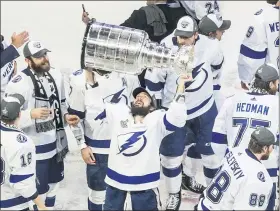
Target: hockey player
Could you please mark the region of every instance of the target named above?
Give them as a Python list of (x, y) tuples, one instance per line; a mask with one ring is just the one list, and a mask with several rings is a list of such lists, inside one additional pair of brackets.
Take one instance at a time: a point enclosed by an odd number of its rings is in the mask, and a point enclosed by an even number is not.
[(275, 135), (269, 130), (263, 127), (260, 127), (253, 132), (249, 141), (248, 148), (236, 148), (227, 152), (224, 159), (222, 168), (204, 192), (203, 196), (200, 200), (197, 210), (273, 210), (274, 202), (274, 194), (275, 192), (272, 181), (265, 167), (261, 161), (268, 159), (274, 147), (277, 143), (275, 139)]
[(24, 101), (23, 96), (16, 94), (4, 98), (1, 102), (1, 142), (0, 146), (1, 150), (0, 171), (0, 182), (1, 186), (0, 205), (1, 210), (39, 210), (46, 210), (44, 203), (39, 196), (36, 187), (36, 168), (35, 170), (36, 161), (35, 146), (32, 140), (19, 129), (18, 124), (21, 115), (20, 111)]
[(3, 96), (7, 85), (10, 80), (16, 73), (16, 64), (15, 59), (19, 57), (20, 56), (17, 49), (21, 47), (22, 45), (28, 41), (29, 34), (25, 31), (22, 32), (18, 34), (14, 33), (11, 38), (12, 40), (12, 44), (8, 46), (8, 45), (4, 39), (4, 36), (1, 35), (1, 96), (1, 100)]
[[(231, 25), (231, 21), (229, 20), (223, 20), (221, 15), (219, 14), (207, 14), (209, 15), (203, 17), (200, 21), (199, 25), (199, 29), (200, 33), (206, 36), (209, 38), (207, 43), (212, 44), (210, 48), (212, 48), (214, 52), (210, 55), (211, 67), (213, 74), (213, 82), (214, 96), (216, 104), (218, 111), (219, 111), (223, 103), (225, 98), (221, 92), (221, 81), (220, 81), (222, 73), (222, 68), (224, 61), (224, 56), (219, 42), (222, 38), (222, 34), (223, 35), (225, 31), (229, 29)], [(212, 59), (211, 57), (212, 54)]]
[(68, 108), (69, 113), (78, 115), (83, 122), (78, 128), (72, 128), (74, 134), (77, 133), (76, 139), (80, 139), (79, 144), (81, 148), (82, 157), (87, 165), (87, 170), (86, 170), (89, 193), (88, 200), (88, 210), (102, 210), (103, 203), (104, 205), (106, 185), (104, 181), (106, 174), (109, 150), (111, 139), (111, 128), (106, 119), (105, 104), (107, 102), (118, 104), (130, 105), (132, 98), (132, 92), (135, 87), (139, 87), (139, 82), (136, 76), (125, 75), (114, 72), (110, 73), (102, 70), (92, 69), (81, 70), (75, 71), (70, 77), (69, 110)]
[(160, 110), (156, 110), (151, 95), (143, 88), (137, 88), (132, 92), (135, 99), (131, 107), (121, 104), (106, 104), (106, 113), (108, 122), (112, 129), (112, 136), (107, 173), (105, 181), (108, 185), (106, 191), (106, 197), (104, 206), (104, 210), (123, 210), (126, 198), (129, 192), (132, 204), (132, 210), (158, 210), (158, 201), (157, 197), (160, 178), (160, 164), (159, 149), (162, 138), (173, 131), (184, 126), (187, 116), (185, 109), (184, 83), (188, 81), (188, 77), (182, 76), (179, 80), (177, 94), (168, 111)]
[[(164, 39), (162, 43), (171, 48), (175, 51), (182, 46), (187, 45), (194, 45), (194, 60), (193, 81), (187, 83), (185, 89), (186, 99), (186, 111), (188, 115), (185, 130), (181, 129), (173, 133), (166, 136), (163, 141), (160, 149), (163, 172), (165, 178), (167, 191), (169, 192), (169, 198), (167, 204), (167, 210), (178, 210), (180, 205), (180, 191), (182, 178), (181, 173), (181, 166), (185, 145), (187, 145), (185, 155), (193, 159), (202, 159), (205, 175), (208, 181), (212, 179), (218, 167), (212, 159), (213, 153), (210, 145), (212, 130), (217, 111), (213, 96), (213, 78), (209, 60), (215, 49), (211, 48), (209, 42), (209, 38), (203, 35), (198, 35), (198, 27), (195, 20), (188, 16), (181, 18), (173, 35)], [(158, 70), (146, 71), (146, 82), (147, 88), (151, 93), (162, 92), (156, 96), (162, 95), (162, 105), (168, 108), (171, 97), (174, 96), (176, 88), (176, 76), (172, 70)], [(199, 184), (195, 179), (195, 170), (192, 169), (192, 160), (189, 159), (189, 163), (185, 165), (184, 171), (186, 175), (184, 178), (184, 186), (193, 192), (198, 193), (202, 193), (204, 189), (203, 185)], [(187, 143), (180, 142), (180, 139), (184, 138), (187, 132)], [(206, 50), (205, 45), (209, 46)]]
[(67, 114), (67, 108), (65, 100), (64, 90), (61, 73), (58, 70), (51, 68), (47, 54), (48, 50), (44, 47), (42, 43), (38, 41), (30, 41), (23, 47), (23, 52), (26, 62), (28, 63), (28, 67), (13, 77), (6, 87), (6, 94), (21, 94), (25, 100), (21, 114), (19, 125), (28, 136), (34, 141), (36, 148), (36, 172), (38, 183), (37, 189), (39, 194), (44, 195), (46, 205), (50, 210), (54, 207), (57, 191), (59, 187), (59, 182), (63, 180), (64, 176), (64, 168), (63, 159), (68, 150), (67, 143), (67, 138), (64, 129), (64, 124), (77, 124), (79, 120), (78, 116), (75, 116)]
[(242, 44), (240, 48), (240, 53), (238, 61), (238, 69), (239, 77), (241, 81), (241, 87), (246, 90), (248, 90), (251, 82), (258, 67), (265, 63), (270, 63), (274, 65), (279, 68), (279, 11), (280, 1), (268, 0), (268, 4), (274, 4), (260, 10), (254, 14), (254, 20), (251, 22)]
[[(238, 146), (244, 149), (248, 146), (248, 142), (250, 135), (254, 129), (260, 126), (267, 127), (276, 137), (278, 133), (279, 123), (279, 102), (278, 97), (274, 95), (276, 94), (279, 82), (279, 75), (277, 69), (273, 65), (265, 64), (258, 68), (258, 69), (250, 89), (247, 93), (242, 91), (226, 99), (221, 110), (216, 118), (213, 130), (212, 141), (212, 145), (216, 155), (222, 159), (227, 147), (233, 148)], [(278, 153), (276, 149), (271, 155), (269, 159), (263, 162), (276, 186), (278, 180), (277, 176), (279, 165), (277, 157)]]

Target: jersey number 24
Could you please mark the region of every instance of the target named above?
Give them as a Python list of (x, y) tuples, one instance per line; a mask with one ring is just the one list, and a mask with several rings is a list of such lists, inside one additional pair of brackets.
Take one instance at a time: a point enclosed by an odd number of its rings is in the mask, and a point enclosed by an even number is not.
[(243, 136), (246, 131), (249, 125), (250, 128), (257, 129), (257, 127), (270, 127), (271, 123), (270, 121), (261, 120), (257, 119), (241, 118), (233, 118), (232, 121), (232, 126), (235, 127), (239, 127), (239, 130), (235, 139), (234, 143), (232, 147), (237, 147), (240, 143), (242, 140)]

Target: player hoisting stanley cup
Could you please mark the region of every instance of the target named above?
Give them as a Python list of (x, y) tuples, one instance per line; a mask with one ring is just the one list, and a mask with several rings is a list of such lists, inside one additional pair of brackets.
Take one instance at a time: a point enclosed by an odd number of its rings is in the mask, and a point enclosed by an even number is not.
[(148, 39), (148, 35), (145, 31), (124, 27), (97, 22), (93, 19), (87, 26), (83, 43), (81, 59), (81, 64), (82, 68), (87, 67), (101, 69), (112, 72), (117, 72), (136, 75), (140, 74), (144, 68), (160, 67), (158, 68), (167, 67), (173, 67), (177, 74), (190, 74), (193, 67), (194, 54), (194, 50), (193, 46), (183, 46), (174, 54), (171, 49), (153, 42)]

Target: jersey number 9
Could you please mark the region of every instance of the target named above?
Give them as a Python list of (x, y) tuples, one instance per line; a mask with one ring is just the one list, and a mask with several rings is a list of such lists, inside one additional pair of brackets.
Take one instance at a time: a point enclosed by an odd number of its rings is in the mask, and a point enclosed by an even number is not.
[(223, 194), (228, 188), (230, 184), (231, 179), (229, 173), (228, 175), (227, 171), (223, 171), (219, 173), (219, 174), (213, 183), (207, 188), (206, 195), (207, 197), (212, 203), (217, 204), (220, 202), (223, 196)]

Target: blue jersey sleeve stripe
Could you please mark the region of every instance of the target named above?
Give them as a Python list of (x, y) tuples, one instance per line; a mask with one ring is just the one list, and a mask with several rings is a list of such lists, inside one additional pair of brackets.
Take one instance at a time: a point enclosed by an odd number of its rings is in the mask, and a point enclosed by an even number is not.
[(212, 133), (212, 142), (218, 144), (222, 144), (227, 145), (227, 136), (224, 134), (213, 132)]
[(257, 51), (253, 50), (250, 48), (244, 45), (241, 45), (240, 51), (240, 55), (241, 54), (249, 58), (254, 59), (264, 59), (266, 57), (267, 53), (267, 49), (266, 49), (263, 51)]
[(10, 183), (17, 183), (27, 179), (33, 176), (35, 174), (29, 174), (27, 175), (10, 175)]
[(224, 62), (224, 57), (222, 61), (220, 64), (216, 65), (211, 65), (212, 70), (216, 71), (217, 70), (221, 69)]
[(85, 117), (85, 112), (78, 111), (73, 109), (69, 107), (68, 109), (68, 113), (73, 115), (77, 115), (80, 119), (84, 119)]
[(164, 82), (158, 82), (156, 83), (151, 81), (147, 79), (145, 79), (145, 84), (147, 88), (151, 91), (159, 91), (163, 89), (164, 87)]
[(164, 115), (164, 121), (163, 119), (164, 123), (164, 124), (166, 128), (166, 130), (171, 131), (175, 131), (180, 127), (177, 127), (169, 122), (168, 121), (166, 117), (166, 115)]

